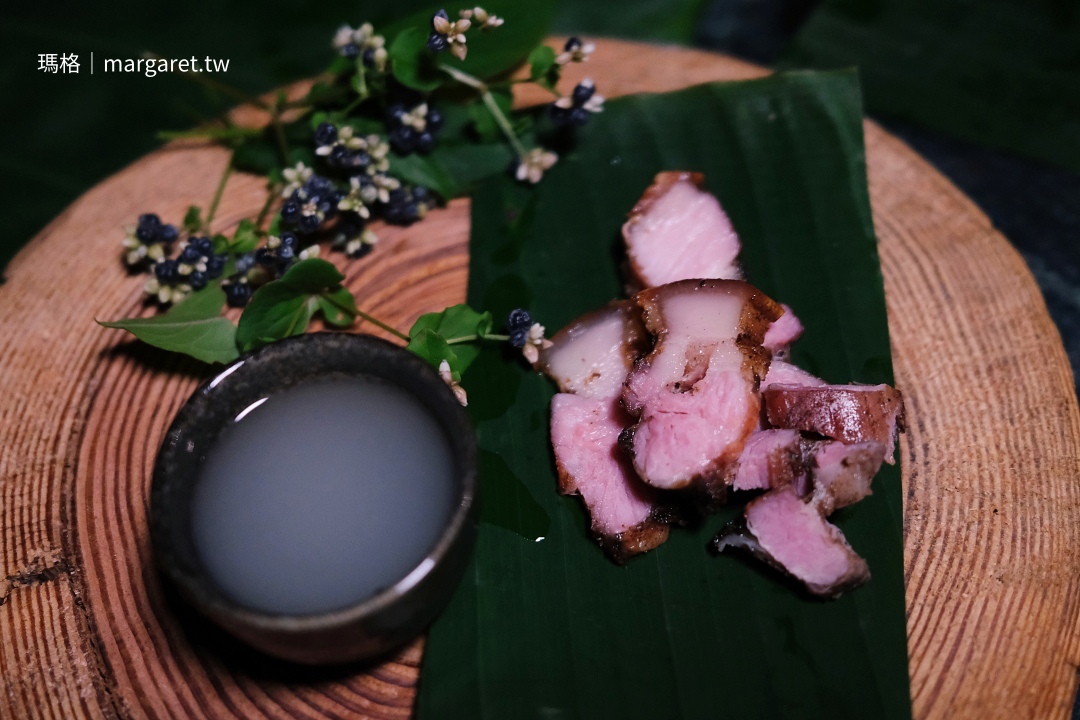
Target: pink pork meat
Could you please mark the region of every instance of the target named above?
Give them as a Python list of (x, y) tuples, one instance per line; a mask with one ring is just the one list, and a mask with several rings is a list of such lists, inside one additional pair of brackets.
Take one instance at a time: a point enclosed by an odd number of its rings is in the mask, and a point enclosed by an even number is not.
[(627, 455), (618, 444), (619, 435), (631, 421), (621, 406), (622, 386), (634, 361), (649, 342), (637, 305), (631, 301), (618, 301), (580, 317), (552, 337), (552, 345), (541, 352), (537, 366), (555, 381), (562, 392), (552, 399), (550, 427), (561, 493), (580, 495), (590, 513), (592, 531), (601, 546), (617, 563), (657, 546), (668, 538), (668, 525), (661, 520), (665, 513), (656, 491), (638, 478)]
[(736, 259), (740, 249), (739, 239), (729, 219), (717, 199), (703, 188), (705, 178), (699, 173), (673, 171), (659, 173), (632, 210), (622, 230), (629, 263), (631, 284), (637, 288), (655, 287), (680, 280), (704, 278), (738, 279), (743, 276)]
[(686, 280), (646, 290), (636, 296), (648, 330), (656, 339), (651, 353), (638, 360), (626, 381), (622, 400), (637, 422), (623, 435), (623, 442), (631, 452), (638, 475), (649, 484), (665, 489), (680, 489), (698, 483), (716, 499), (721, 499), (727, 467), (738, 458), (748, 435), (758, 427), (760, 407), (757, 385), (768, 369), (770, 354), (760, 345), (768, 326), (782, 314), (779, 305), (745, 282), (728, 280)]
[(618, 400), (593, 398), (561, 393), (552, 398), (551, 433), (562, 494), (580, 494), (590, 513), (592, 531), (598, 542), (613, 559), (621, 563), (633, 555), (650, 550), (667, 540), (669, 530), (657, 492), (638, 478), (629, 459), (618, 445), (618, 439), (628, 420)]
[(728, 526), (714, 538), (714, 549), (719, 552), (731, 548), (743, 549), (798, 581), (811, 593), (822, 597), (833, 598), (868, 581), (871, 575), (865, 561), (855, 553), (840, 530), (825, 519), (822, 509), (813, 502), (800, 498), (794, 488), (788, 487), (768, 492), (748, 504), (743, 519)]

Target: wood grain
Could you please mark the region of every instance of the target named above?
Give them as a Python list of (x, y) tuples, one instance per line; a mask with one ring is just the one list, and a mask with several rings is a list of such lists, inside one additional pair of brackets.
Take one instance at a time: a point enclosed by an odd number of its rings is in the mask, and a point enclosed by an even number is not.
[[(222, 149), (191, 144), (167, 146), (96, 186), (54, 221), (13, 261), (0, 288), (0, 398), (0, 718), (405, 718), (410, 714), (422, 648), (419, 642), (377, 665), (312, 672), (255, 661), (247, 651), (198, 619), (164, 592), (151, 563), (145, 520), (150, 467), (169, 420), (206, 371), (199, 366), (135, 345), (92, 321), (143, 312), (140, 278), (119, 271), (119, 228), (147, 210), (178, 219), (188, 205), (206, 203), (227, 156)], [(897, 379), (907, 398), (911, 428), (902, 441), (905, 500), (905, 557), (913, 703), (918, 718), (1066, 717), (1075, 691), (1080, 641), (1080, 419), (1067, 358), (1037, 288), (1019, 256), (974, 205), (904, 144), (866, 123), (870, 188), (883, 265)], [(345, 264), (345, 273), (362, 306), (403, 329), (419, 314), (463, 300), (467, 276), (468, 202), (458, 200), (413, 228), (381, 230), (382, 241), (371, 256)], [(704, 52), (601, 40), (593, 60), (570, 73), (592, 75), (608, 96), (761, 75), (763, 69)], [(213, 229), (226, 232), (263, 204), (263, 181), (236, 175), (229, 182)], [(522, 94), (522, 104), (544, 99)]]

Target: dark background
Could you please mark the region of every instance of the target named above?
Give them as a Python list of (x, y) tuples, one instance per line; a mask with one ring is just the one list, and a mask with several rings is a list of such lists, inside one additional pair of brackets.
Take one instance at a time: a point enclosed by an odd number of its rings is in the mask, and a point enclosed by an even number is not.
[[(83, 191), (159, 145), (157, 130), (184, 129), (220, 113), (232, 103), (180, 77), (100, 73), (104, 57), (137, 57), (147, 49), (167, 57), (209, 56), (230, 59), (226, 82), (250, 92), (261, 92), (320, 71), (331, 60), (330, 37), (340, 23), (381, 22), (429, 4), (426, 0), (382, 2), (272, 0), (252, 1), (191, 0), (181, 3), (111, 2), (107, 4), (56, 0), (33, 3), (4, 2), (0, 12), (0, 165), (3, 229), (0, 233), (0, 268), (21, 246)], [(975, 201), (1024, 256), (1038, 281), (1080, 380), (1080, 175), (1063, 163), (1035, 160), (956, 137), (948, 122), (933, 122), (933, 117), (893, 107), (880, 118), (872, 101), (869, 113), (923, 154)], [(815, 62), (789, 49), (819, 4), (817, 0), (567, 0), (557, 18), (554, 32), (618, 36), (715, 49), (764, 64)], [(1047, 0), (1010, 7), (1035, 18), (1050, 11), (1056, 23), (1070, 23), (1080, 38), (1080, 1)], [(38, 53), (78, 53), (81, 67), (77, 75), (54, 75), (38, 72)], [(888, 4), (917, 6), (912, 0), (826, 0), (855, 17), (888, 11)], [(950, 0), (949, 8), (976, 21), (985, 4)], [(864, 76), (868, 98), (888, 91), (878, 73)], [(925, 31), (934, 30), (938, 5), (925, 3)], [(1059, 63), (1080, 63), (1080, 42), (1073, 56), (1051, 59)], [(1017, 35), (1036, 33), (1034, 23), (1017, 29)], [(90, 51), (95, 53), (96, 74), (89, 76)], [(920, 5), (905, 22), (918, 24)], [(1032, 48), (1040, 47), (1037, 34), (1026, 38)], [(208, 195), (218, 178), (207, 178)], [(993, 79), (993, 67), (983, 74)]]

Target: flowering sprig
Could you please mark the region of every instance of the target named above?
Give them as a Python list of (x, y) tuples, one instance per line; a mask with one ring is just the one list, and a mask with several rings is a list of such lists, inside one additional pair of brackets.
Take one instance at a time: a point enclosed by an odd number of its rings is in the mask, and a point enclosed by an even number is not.
[[(484, 167), (506, 167), (508, 147), (514, 154), (510, 172), (523, 183), (537, 184), (559, 159), (545, 133), (565, 144), (567, 133), (603, 107), (603, 99), (588, 80), (564, 95), (557, 89), (563, 65), (586, 60), (595, 47), (572, 37), (560, 54), (541, 44), (528, 53), (529, 77), (507, 80), (513, 67), (492, 65), (491, 58), (521, 57), (520, 49), (508, 51), (515, 35), (497, 32), (508, 20), (474, 6), (431, 15), (422, 26), (403, 29), (392, 38), (379, 34), (373, 24), (343, 25), (328, 39), (336, 57), (326, 75), (301, 98), (257, 98), (208, 78), (191, 75), (191, 79), (267, 113), (270, 122), (264, 129), (239, 127), (223, 121), (162, 137), (200, 137), (227, 145), (235, 152), (217, 184), (206, 212), (193, 206), (181, 223), (169, 224), (153, 213), (143, 214), (121, 237), (121, 259), (130, 269), (147, 273), (143, 285), (149, 302), (162, 310), (156, 317), (124, 319), (107, 325), (129, 330), (149, 343), (211, 362), (222, 362), (264, 343), (304, 330), (314, 315), (335, 327), (348, 327), (359, 318), (395, 336), (432, 361), (462, 402), (467, 400), (459, 379), (479, 343), (509, 343), (533, 363), (547, 343), (541, 324), (507, 325), (506, 335), (494, 332), (490, 315), (459, 305), (423, 319), (407, 335), (359, 310), (339, 271), (325, 259), (330, 249), (357, 261), (378, 245), (377, 222), (406, 225), (422, 220), (434, 207), (463, 193), (478, 179), (469, 164), (444, 160), (472, 142)], [(242, 220), (230, 237), (211, 230), (219, 203), (234, 168), (267, 174), (267, 198), (257, 217)], [(511, 85), (531, 81), (556, 95), (548, 112), (512, 111)], [(238, 323), (221, 314), (225, 307), (242, 309)]]

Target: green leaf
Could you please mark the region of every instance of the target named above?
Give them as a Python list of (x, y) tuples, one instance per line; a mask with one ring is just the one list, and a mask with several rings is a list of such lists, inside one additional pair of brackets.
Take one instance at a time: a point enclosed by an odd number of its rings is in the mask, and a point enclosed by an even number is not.
[(398, 35), (391, 44), (388, 52), (394, 77), (405, 86), (422, 91), (431, 91), (439, 87), (447, 77), (437, 69), (434, 56), (426, 47), (428, 32), (418, 27), (412, 27)]
[[(454, 20), (460, 7), (437, 4), (398, 21), (386, 29), (387, 37), (394, 37), (394, 33), (399, 33), (391, 43), (390, 55), (392, 63), (397, 63), (394, 48), (405, 33), (410, 33), (407, 52), (402, 47), (402, 53), (411, 63), (418, 54), (417, 46), (422, 40), (426, 52), (439, 63), (452, 66), (481, 79), (487, 79), (506, 73), (521, 64), (529, 54), (547, 35), (558, 4), (555, 0), (491, 0), (482, 5), (488, 12), (504, 19), (505, 24), (488, 32), (479, 28), (469, 29), (467, 36), (468, 57), (462, 62), (447, 51), (436, 54), (426, 51), (426, 40), (431, 29), (431, 17), (444, 6)], [(399, 69), (392, 65), (395, 76), (405, 84), (420, 90), (431, 89), (412, 85), (399, 75)]]
[(463, 303), (447, 308), (443, 312), (422, 314), (409, 331), (410, 340), (409, 349), (427, 359), (437, 368), (444, 358), (457, 378), (463, 373), (475, 359), (479, 351), (477, 338), (490, 333), (493, 326), (491, 312), (479, 313)]
[(319, 307), (326, 322), (337, 327), (347, 327), (352, 325), (357, 315), (357, 310), (354, 297), (348, 289), (343, 287), (339, 287), (321, 294), (318, 298)]
[(391, 174), (410, 183), (424, 186), (433, 190), (445, 199), (451, 199), (463, 193), (463, 188), (442, 164), (438, 156), (422, 156), (416, 153), (402, 157), (393, 152), (389, 157)]
[(240, 222), (232, 239), (228, 246), (229, 251), (236, 254), (243, 254), (251, 252), (255, 250), (259, 243), (259, 236), (255, 224), (251, 220), (245, 219)]
[(197, 233), (202, 229), (203, 223), (200, 207), (194, 205), (189, 207), (183, 219), (183, 228), (189, 233)]
[(301, 334), (305, 331), (318, 305), (317, 299), (313, 296), (290, 287), (281, 281), (273, 281), (256, 290), (240, 318), (236, 333), (236, 343), (242, 351), (247, 352), (273, 341)]
[(288, 269), (279, 282), (299, 292), (315, 294), (337, 286), (343, 281), (344, 277), (332, 263), (319, 258), (310, 258), (298, 262)]
[[(874, 573), (871, 583), (834, 602), (809, 601), (760, 565), (706, 552), (707, 541), (738, 510), (734, 507), (691, 528), (674, 528), (667, 543), (619, 568), (593, 543), (579, 498), (559, 496), (547, 429), (552, 383), (524, 365), (505, 362), (505, 345), (485, 344), (464, 379), (481, 449), (499, 457), (551, 520), (543, 541), (534, 543), (504, 527), (525, 522), (529, 509), (502, 492), (498, 524), (481, 523), (474, 558), (451, 604), (430, 630), (417, 703), (420, 720), (463, 717), (484, 720), (531, 717), (648, 719), (665, 718), (805, 718), (906, 720), (911, 716), (907, 666), (900, 475), (891, 465), (875, 479), (873, 495), (834, 518)], [(891, 381), (888, 324), (866, 184), (860, 97), (854, 73), (793, 73), (750, 82), (699, 86), (685, 91), (614, 99), (579, 132), (577, 143), (535, 188), (522, 187), (506, 176), (492, 178), (473, 193), (468, 303), (501, 314), (523, 306), (553, 332), (581, 314), (623, 295), (619, 256), (611, 250), (626, 214), (659, 170), (702, 171), (742, 237), (747, 275), (755, 285), (793, 307), (808, 329), (795, 347), (794, 360), (833, 382)]]
[(544, 45), (539, 45), (531, 52), (528, 58), (530, 66), (530, 78), (534, 81), (549, 88), (555, 88), (561, 76), (561, 67), (555, 63), (556, 53), (551, 47)]
[(318, 258), (312, 258), (295, 263), (279, 280), (270, 282), (257, 290), (241, 316), (237, 330), (236, 341), (242, 351), (249, 351), (273, 341), (304, 333), (315, 312), (322, 311), (330, 324), (337, 326), (347, 326), (351, 321), (345, 322), (346, 313), (355, 314), (355, 303), (350, 292), (339, 284), (345, 279), (332, 263)]
[(784, 59), (785, 65), (827, 68), (859, 66), (869, 110), (875, 114), (910, 121), (967, 140), (1009, 150), (1080, 172), (1080, 6), (1071, 1), (1031, 2), (992, 0), (971, 4), (965, 0), (832, 0), (822, 3), (799, 32)]
[(147, 318), (129, 318), (111, 322), (98, 322), (105, 327), (126, 330), (144, 342), (164, 350), (183, 353), (207, 363), (226, 363), (238, 357), (236, 341), (236, 326), (220, 314), (226, 303), (225, 295), (219, 286), (213, 285), (193, 294), (164, 313)]

